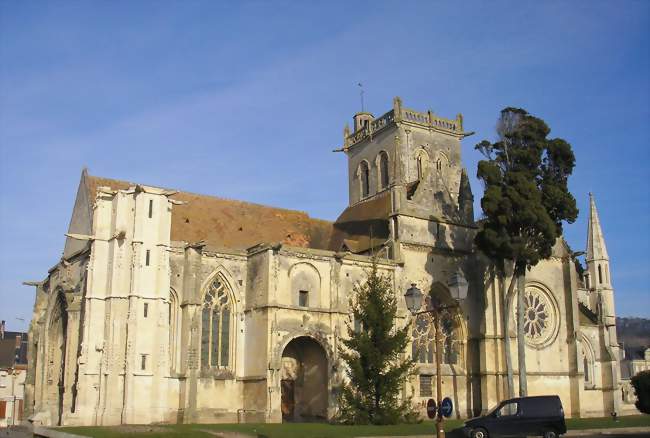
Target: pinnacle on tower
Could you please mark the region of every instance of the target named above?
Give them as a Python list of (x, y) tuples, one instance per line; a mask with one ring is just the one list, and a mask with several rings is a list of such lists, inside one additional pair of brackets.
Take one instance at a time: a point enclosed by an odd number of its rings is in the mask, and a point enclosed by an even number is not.
[(588, 238), (586, 256), (586, 261), (589, 262), (595, 260), (609, 260), (604, 238), (599, 219), (594, 198), (591, 192), (589, 193), (590, 201), (590, 214), (588, 228)]

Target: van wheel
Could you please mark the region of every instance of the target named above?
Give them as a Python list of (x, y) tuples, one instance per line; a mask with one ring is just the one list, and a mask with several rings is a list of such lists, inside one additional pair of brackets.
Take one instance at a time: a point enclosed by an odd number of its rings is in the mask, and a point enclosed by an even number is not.
[(475, 428), (477, 429), (473, 429), (470, 434), (471, 438), (487, 438), (489, 437), (488, 433), (485, 429), (481, 428)]
[(558, 434), (554, 431), (550, 430), (545, 432), (544, 433), (543, 437), (546, 438), (558, 438)]

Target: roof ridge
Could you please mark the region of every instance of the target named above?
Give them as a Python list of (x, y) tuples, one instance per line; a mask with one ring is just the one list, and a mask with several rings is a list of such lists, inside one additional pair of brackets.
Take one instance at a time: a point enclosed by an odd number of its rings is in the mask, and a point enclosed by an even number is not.
[(269, 205), (220, 196), (199, 193), (173, 188), (164, 187), (149, 184), (139, 183), (93, 175), (88, 172), (88, 178), (95, 180), (104, 180), (114, 182), (121, 184), (136, 185), (143, 185), (171, 191), (175, 191), (187, 195), (210, 198), (230, 202), (235, 202), (252, 206), (302, 214), (309, 219), (333, 224), (335, 221), (313, 217), (306, 211), (273, 206)]

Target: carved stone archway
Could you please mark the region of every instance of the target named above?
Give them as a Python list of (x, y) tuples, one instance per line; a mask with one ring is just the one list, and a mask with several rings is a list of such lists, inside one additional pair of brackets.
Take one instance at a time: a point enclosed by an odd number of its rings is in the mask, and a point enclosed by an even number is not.
[(55, 425), (61, 425), (65, 387), (65, 357), (66, 353), (68, 321), (67, 304), (64, 294), (58, 291), (51, 312), (47, 329), (47, 356), (46, 383), (47, 404), (50, 406), (51, 420)]

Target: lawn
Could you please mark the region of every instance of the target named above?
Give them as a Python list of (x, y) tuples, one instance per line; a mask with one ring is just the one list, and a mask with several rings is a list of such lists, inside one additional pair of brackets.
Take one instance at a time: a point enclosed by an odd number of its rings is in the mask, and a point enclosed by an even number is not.
[[(132, 427), (128, 426), (106, 427), (81, 427), (61, 428), (61, 430), (76, 434), (99, 438), (128, 437), (215, 437), (203, 431), (236, 431), (269, 438), (349, 438), (365, 436), (433, 435), (435, 430), (433, 422), (428, 421), (417, 424), (406, 424), (390, 426), (351, 426), (316, 423), (270, 424), (198, 424)], [(447, 431), (462, 425), (462, 420), (450, 420), (445, 422)]]
[[(349, 426), (314, 423), (279, 424), (196, 424), (153, 426), (80, 427), (63, 428), (59, 429), (79, 435), (100, 438), (118, 438), (135, 437), (142, 438), (175, 437), (202, 438), (215, 437), (205, 431), (236, 431), (268, 438), (348, 438), (368, 436), (401, 436), (424, 435), (434, 436), (434, 427), (432, 422), (427, 421), (419, 424), (407, 424), (391, 426)], [(616, 423), (610, 418), (566, 419), (568, 430), (600, 428), (612, 428), (646, 426), (650, 427), (650, 415), (621, 417)], [(462, 425), (463, 420), (450, 420), (445, 422), (445, 430), (449, 431)]]

